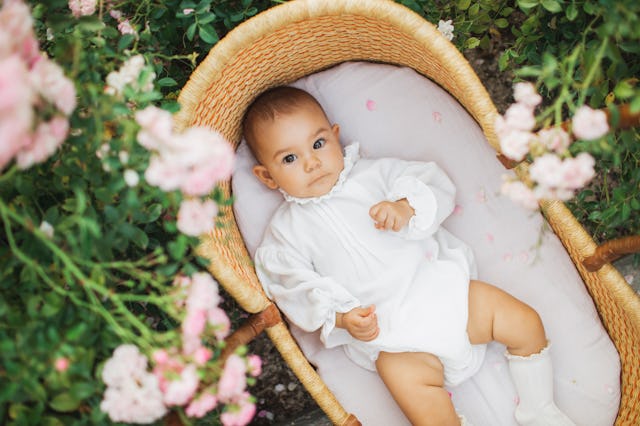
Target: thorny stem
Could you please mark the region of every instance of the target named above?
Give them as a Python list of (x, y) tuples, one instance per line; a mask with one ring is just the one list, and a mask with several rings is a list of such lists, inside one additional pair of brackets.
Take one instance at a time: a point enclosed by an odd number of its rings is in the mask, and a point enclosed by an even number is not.
[[(42, 279), (58, 293), (68, 297), (75, 303), (91, 310), (103, 317), (119, 336), (128, 341), (134, 341), (148, 350), (152, 349), (148, 343), (155, 340), (166, 340), (154, 335), (145, 323), (135, 316), (124, 304), (128, 301), (142, 301), (131, 295), (126, 295), (115, 293), (101, 285), (85, 275), (67, 254), (45, 236), (41, 231), (30, 224), (21, 216), (10, 209), (4, 202), (0, 199), (0, 215), (3, 219), (8, 241), (12, 251), (21, 261), (34, 269)], [(72, 293), (57, 285), (35, 261), (19, 249), (15, 241), (10, 224), (11, 219), (35, 235), (45, 247), (49, 249), (63, 264), (67, 270), (84, 290), (91, 303), (87, 303), (79, 299)], [(111, 313), (105, 309), (98, 298), (97, 294), (111, 301), (116, 308), (117, 312), (123, 316), (134, 328), (139, 335), (121, 326)], [(146, 295), (144, 300), (152, 303), (164, 301), (161, 297), (149, 300), (150, 295)]]

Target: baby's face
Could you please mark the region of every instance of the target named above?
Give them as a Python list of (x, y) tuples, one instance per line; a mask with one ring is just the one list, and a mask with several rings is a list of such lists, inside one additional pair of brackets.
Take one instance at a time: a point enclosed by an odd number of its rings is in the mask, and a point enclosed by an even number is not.
[(339, 126), (330, 124), (322, 111), (318, 106), (310, 104), (293, 113), (279, 115), (272, 121), (259, 122), (256, 128), (256, 145), (261, 164), (254, 167), (254, 174), (266, 185), (272, 189), (280, 188), (290, 195), (299, 198), (317, 197), (328, 193), (337, 181), (344, 165), (342, 148), (339, 142)]

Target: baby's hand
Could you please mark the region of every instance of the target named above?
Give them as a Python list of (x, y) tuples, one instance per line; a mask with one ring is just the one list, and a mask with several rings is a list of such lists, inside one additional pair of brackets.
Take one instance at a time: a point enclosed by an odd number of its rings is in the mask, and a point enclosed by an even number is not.
[(366, 308), (355, 308), (348, 312), (337, 314), (336, 326), (345, 329), (355, 338), (362, 341), (370, 341), (376, 338), (379, 333), (379, 328), (377, 322), (377, 317), (375, 313), (375, 306), (372, 305)]
[(415, 212), (409, 203), (406, 198), (394, 202), (388, 201), (384, 201), (376, 204), (370, 209), (369, 214), (374, 221), (374, 225), (377, 229), (381, 229), (397, 231), (401, 230), (408, 223)]

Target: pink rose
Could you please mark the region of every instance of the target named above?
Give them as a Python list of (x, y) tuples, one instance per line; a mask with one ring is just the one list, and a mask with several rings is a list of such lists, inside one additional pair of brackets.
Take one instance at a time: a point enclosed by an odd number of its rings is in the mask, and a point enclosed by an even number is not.
[(86, 16), (94, 14), (96, 10), (97, 0), (69, 0), (68, 5), (74, 17), (78, 18), (81, 16)]
[(244, 392), (235, 404), (226, 408), (225, 412), (221, 414), (220, 419), (224, 426), (244, 426), (250, 423), (255, 414), (256, 409), (255, 404), (251, 402), (249, 393)]
[(210, 349), (203, 347), (199, 347), (193, 354), (194, 361), (195, 361), (197, 365), (201, 366), (205, 364), (212, 358), (213, 354), (213, 353)]
[(211, 275), (205, 272), (199, 272), (193, 274), (191, 277), (191, 285), (189, 289), (189, 294), (186, 303), (188, 309), (202, 309), (206, 311), (216, 308), (220, 301), (218, 284), (212, 277)]
[(532, 133), (514, 130), (509, 132), (500, 138), (500, 146), (503, 154), (510, 159), (517, 161), (521, 161), (529, 151), (529, 145), (530, 141), (533, 137)]
[(47, 58), (37, 62), (29, 75), (32, 86), (48, 101), (55, 105), (61, 112), (68, 116), (72, 113), (76, 106), (76, 93), (74, 84), (70, 80), (66, 78), (61, 67)]
[(155, 363), (159, 365), (163, 365), (167, 363), (169, 360), (169, 355), (166, 350), (162, 349), (155, 351), (152, 356)]
[(115, 349), (111, 358), (105, 364), (102, 373), (103, 382), (109, 386), (118, 386), (124, 382), (128, 382), (132, 377), (146, 374), (147, 364), (147, 358), (141, 354), (136, 346), (131, 344), (122, 344)]
[(181, 183), (180, 188), (185, 195), (194, 196), (205, 196), (211, 193), (220, 179), (220, 176), (228, 176), (227, 171), (225, 170), (220, 170), (221, 166), (226, 167), (215, 159), (207, 163), (198, 165), (185, 175), (185, 179)]
[(246, 365), (244, 360), (236, 354), (232, 354), (226, 360), (223, 371), (218, 384), (218, 399), (224, 402), (231, 402), (240, 396), (246, 388)]
[(576, 111), (572, 120), (572, 130), (574, 134), (578, 139), (591, 140), (597, 139), (605, 135), (609, 131), (609, 127), (606, 114), (602, 111), (592, 109), (584, 104)]
[[(144, 174), (146, 181), (151, 185), (157, 186), (164, 191), (171, 191), (177, 189), (184, 179), (185, 170), (181, 167), (170, 160), (161, 156), (153, 155), (150, 160), (150, 162)], [(138, 139), (140, 142), (140, 132), (138, 135)]]
[(216, 407), (218, 402), (217, 398), (212, 393), (205, 392), (200, 396), (190, 402), (185, 411), (188, 417), (192, 417), (201, 418)]
[(262, 361), (260, 357), (256, 355), (252, 354), (247, 356), (247, 361), (249, 374), (254, 377), (258, 377), (261, 374), (262, 370)]
[(38, 49), (38, 44), (33, 31), (33, 20), (30, 13), (29, 7), (22, 1), (5, 1), (0, 11), (0, 59), (17, 53), (26, 63), (29, 68), (40, 56)]
[(509, 128), (515, 130), (530, 131), (534, 128), (536, 123), (534, 113), (532, 108), (524, 104), (516, 103), (510, 106), (506, 111), (504, 117)]
[(55, 360), (54, 366), (55, 368), (58, 372), (65, 372), (68, 368), (70, 364), (69, 360), (64, 357), (60, 357)]
[(207, 318), (207, 314), (206, 310), (189, 310), (182, 324), (182, 333), (192, 336), (199, 336), (203, 332), (206, 325)]
[(186, 235), (193, 236), (199, 236), (208, 232), (215, 227), (215, 217), (218, 211), (216, 203), (210, 199), (204, 202), (196, 199), (182, 201), (178, 213), (177, 227), (179, 231)]
[(30, 109), (34, 98), (32, 89), (27, 78), (26, 78), (28, 71), (23, 61), (16, 55), (12, 55), (6, 58), (0, 59), (0, 119), (4, 119), (9, 114), (16, 109)]
[(594, 177), (595, 173), (594, 169), (595, 161), (591, 155), (583, 152), (579, 154), (574, 158), (565, 159), (562, 166), (562, 170), (563, 186), (570, 189), (578, 189), (583, 187)]
[(125, 18), (125, 20), (119, 23), (118, 28), (121, 34), (130, 34), (134, 35), (137, 34), (136, 30), (133, 28), (129, 20)]
[(173, 118), (170, 112), (154, 106), (150, 106), (135, 113), (135, 120), (142, 127), (141, 131), (138, 135), (138, 141), (141, 145), (150, 150), (155, 150), (159, 149), (161, 145), (172, 138)]
[(558, 153), (563, 153), (569, 146), (571, 141), (569, 134), (559, 127), (555, 127), (553, 128), (540, 130), (537, 134), (540, 141), (545, 147)]
[(166, 389), (164, 392), (164, 402), (168, 405), (183, 405), (190, 401), (194, 394), (198, 386), (199, 382), (196, 366), (192, 364), (189, 364), (181, 371), (178, 379), (169, 381)]
[(534, 85), (528, 82), (519, 82), (514, 85), (514, 98), (517, 103), (523, 104), (530, 108), (534, 108), (541, 103), (542, 99), (540, 95), (537, 92)]
[(202, 341), (199, 335), (194, 335), (186, 333), (182, 333), (182, 353), (187, 356), (194, 354), (196, 351), (202, 347)]
[(51, 121), (40, 123), (33, 136), (31, 143), (20, 150), (16, 156), (16, 162), (21, 169), (26, 169), (34, 164), (43, 162), (52, 155), (66, 138), (68, 130), (68, 122), (65, 118), (59, 117), (54, 117)]
[(560, 158), (553, 154), (546, 154), (537, 158), (536, 158), (530, 168), (529, 172), (531, 179), (544, 186), (553, 188), (562, 186), (563, 182), (563, 164)]
[(219, 340), (223, 340), (229, 333), (231, 325), (228, 317), (226, 313), (222, 309), (218, 308), (214, 308), (209, 311), (208, 318), (209, 324), (213, 325), (215, 337)]
[(507, 196), (516, 203), (521, 205), (527, 209), (534, 210), (538, 208), (538, 203), (533, 191), (520, 181), (506, 181), (502, 184), (501, 193)]

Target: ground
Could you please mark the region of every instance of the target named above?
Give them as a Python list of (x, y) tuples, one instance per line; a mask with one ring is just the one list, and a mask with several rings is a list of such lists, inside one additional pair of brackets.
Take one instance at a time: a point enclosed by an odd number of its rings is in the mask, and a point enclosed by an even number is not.
[[(309, 396), (299, 381), (283, 361), (279, 353), (268, 338), (263, 334), (249, 345), (250, 352), (260, 355), (263, 361), (263, 371), (256, 384), (250, 388), (250, 393), (256, 397), (258, 409), (256, 417), (251, 425), (322, 425), (329, 424), (319, 412), (318, 406)], [(469, 51), (465, 55), (487, 89), (498, 110), (502, 113), (512, 101), (511, 97), (512, 89), (512, 76), (507, 73), (499, 72), (496, 52), (482, 54), (478, 51)]]

